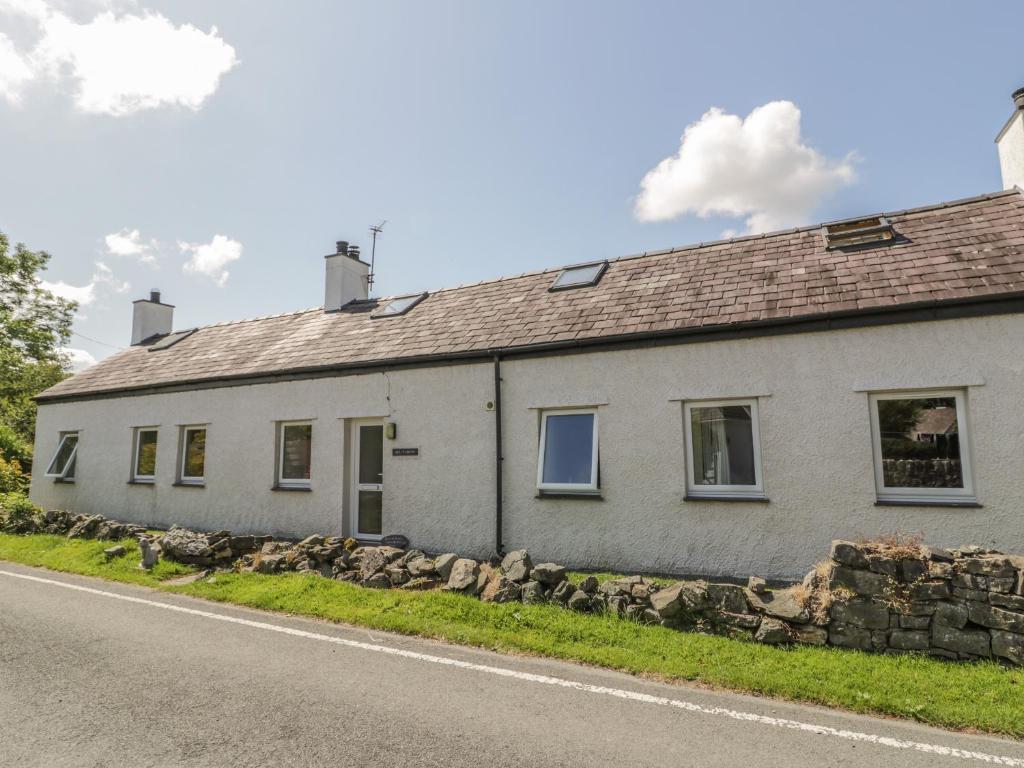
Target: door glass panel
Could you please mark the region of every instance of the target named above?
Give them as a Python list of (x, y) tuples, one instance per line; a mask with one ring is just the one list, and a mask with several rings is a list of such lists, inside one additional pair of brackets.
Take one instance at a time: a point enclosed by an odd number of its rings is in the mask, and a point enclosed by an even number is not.
[(378, 535), (382, 534), (382, 493), (378, 491), (362, 491), (358, 492), (358, 533), (363, 534)]
[(360, 431), (359, 440), (359, 473), (358, 481), (360, 485), (377, 485), (382, 484), (383, 460), (383, 425), (378, 425), (359, 426)]

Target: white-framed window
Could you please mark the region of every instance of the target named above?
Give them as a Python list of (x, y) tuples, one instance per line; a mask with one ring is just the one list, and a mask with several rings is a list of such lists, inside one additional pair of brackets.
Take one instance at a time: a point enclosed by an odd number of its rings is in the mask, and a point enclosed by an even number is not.
[(62, 481), (73, 482), (75, 478), (79, 437), (78, 432), (61, 432), (58, 445), (44, 475)]
[(596, 493), (599, 487), (598, 446), (598, 412), (594, 409), (542, 410), (539, 451), (537, 488), (542, 491), (570, 493)]
[(874, 393), (869, 396), (871, 418), (875, 475), (878, 500), (882, 502), (975, 502), (965, 391), (949, 390)]
[(181, 428), (180, 449), (180, 461), (178, 481), (183, 484), (202, 485), (205, 481), (205, 461), (207, 430), (205, 425), (185, 426)]
[(158, 435), (158, 430), (154, 427), (139, 427), (134, 429), (132, 469), (132, 482), (141, 483), (155, 483), (156, 458)]
[(719, 498), (723, 497), (764, 498), (764, 489), (759, 430), (758, 404), (756, 399), (732, 399), (728, 400), (684, 402), (684, 425), (687, 472), (687, 495), (691, 497)]
[(277, 486), (287, 488), (310, 488), (311, 481), (312, 421), (307, 421), (278, 422), (278, 437)]

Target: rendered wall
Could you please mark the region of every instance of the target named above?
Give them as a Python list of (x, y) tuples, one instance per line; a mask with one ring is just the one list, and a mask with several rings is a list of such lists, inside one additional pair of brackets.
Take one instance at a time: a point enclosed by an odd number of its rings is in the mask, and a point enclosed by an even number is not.
[[(971, 543), (1013, 551), (1024, 551), (1024, 315), (1004, 316), (515, 360), (503, 362), (505, 546), (528, 548), (537, 562), (552, 560), (570, 565), (660, 572), (799, 577), (834, 540), (897, 530), (920, 533), (940, 547)], [(44, 405), (40, 410), (36, 449), (40, 465), (49, 460), (60, 430), (82, 429), (77, 484), (62, 485), (36, 474), (32, 491), (36, 503), (142, 522), (287, 534), (347, 532), (343, 418), (384, 415), (398, 424), (398, 439), (385, 445), (384, 533), (405, 533), (416, 547), (484, 556), (494, 547), (494, 422), (484, 403), (493, 398), (493, 371), (488, 363), (174, 394)], [(979, 509), (876, 506), (867, 391), (964, 387)], [(685, 501), (682, 400), (758, 396), (765, 487), (769, 502)], [(539, 407), (591, 406), (599, 406), (601, 500), (536, 498)], [(273, 492), (274, 420), (314, 418), (313, 493)], [(172, 488), (177, 438), (173, 425), (209, 421), (206, 489)], [(128, 486), (131, 425), (161, 424), (156, 487)], [(419, 457), (391, 457), (391, 447), (419, 447)]]

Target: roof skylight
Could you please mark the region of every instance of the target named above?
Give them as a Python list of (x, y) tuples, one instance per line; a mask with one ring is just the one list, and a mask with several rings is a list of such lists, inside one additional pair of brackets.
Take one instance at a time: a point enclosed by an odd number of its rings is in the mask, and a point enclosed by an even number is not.
[(194, 333), (196, 329), (189, 329), (189, 330), (174, 332), (167, 334), (149, 347), (149, 351), (158, 351), (166, 349), (174, 345), (180, 341)]
[(371, 318), (380, 318), (398, 316), (406, 313), (425, 298), (428, 294), (424, 292), (421, 293), (396, 297), (392, 298), (383, 307), (372, 314)]
[(874, 216), (865, 218), (848, 220), (823, 226), (827, 249), (836, 249), (894, 240), (895, 235), (892, 226), (884, 216)]
[(549, 292), (596, 285), (608, 266), (607, 260), (594, 263), (567, 267), (562, 270), (550, 287)]

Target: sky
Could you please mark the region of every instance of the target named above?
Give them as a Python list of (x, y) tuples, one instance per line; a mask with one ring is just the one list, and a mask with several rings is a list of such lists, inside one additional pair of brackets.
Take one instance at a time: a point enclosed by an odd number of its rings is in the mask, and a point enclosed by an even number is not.
[(1024, 83), (1019, 41), (1024, 5), (1017, 2), (859, 2), (855, 14), (841, 2), (486, 2), (465, 0), (334, 2), (87, 0), (0, 0), (0, 229), (12, 240), (52, 254), (46, 287), (80, 302), (69, 347), (76, 366), (85, 366), (129, 343), (132, 301), (159, 287), (180, 328), (315, 307), (323, 302), (323, 258), (341, 238), (370, 251), (369, 225), (386, 221), (378, 244), (374, 296), (396, 295), (715, 239), (958, 199), (1001, 189), (994, 137), (1011, 112), (1010, 92)]

